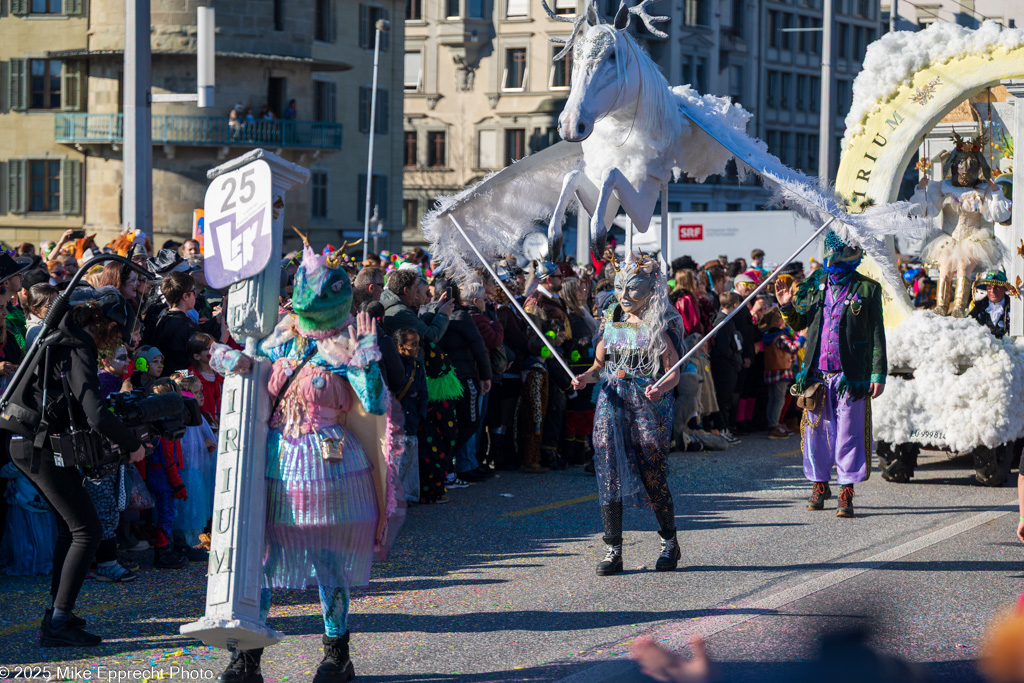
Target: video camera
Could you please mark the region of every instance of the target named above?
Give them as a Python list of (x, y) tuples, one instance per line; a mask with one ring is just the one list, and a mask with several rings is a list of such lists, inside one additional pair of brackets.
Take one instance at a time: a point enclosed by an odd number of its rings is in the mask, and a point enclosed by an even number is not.
[[(145, 395), (140, 389), (130, 393), (112, 394), (108, 397), (112, 412), (128, 427), (146, 447), (157, 437), (176, 441), (184, 436), (186, 427), (199, 425), (203, 422), (197, 400), (174, 393)], [(117, 444), (90, 430), (72, 430), (67, 433), (50, 436), (55, 463), (61, 467), (78, 467), (87, 471), (98, 471), (129, 462), (129, 453), (123, 452)]]

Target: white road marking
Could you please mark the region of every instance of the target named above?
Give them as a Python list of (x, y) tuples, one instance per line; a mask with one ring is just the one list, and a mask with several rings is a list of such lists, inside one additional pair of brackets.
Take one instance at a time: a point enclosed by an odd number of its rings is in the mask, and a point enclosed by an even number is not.
[[(685, 648), (691, 636), (700, 635), (706, 638), (762, 616), (766, 610), (777, 610), (787, 605), (903, 558), (1017, 511), (1017, 501), (1013, 500), (993, 510), (983, 512), (926, 534), (865, 559), (850, 562), (846, 566), (818, 576), (768, 596), (729, 604), (730, 612), (685, 622), (687, 634), (662, 634), (655, 640), (668, 639), (660, 644), (671, 650), (679, 651)], [(560, 683), (602, 683), (619, 680), (623, 675), (636, 670), (636, 665), (623, 658), (597, 664), (570, 676), (560, 679)], [(592, 648), (607, 651), (620, 651), (628, 649), (625, 645), (614, 644)], [(666, 629), (667, 624), (658, 628)]]

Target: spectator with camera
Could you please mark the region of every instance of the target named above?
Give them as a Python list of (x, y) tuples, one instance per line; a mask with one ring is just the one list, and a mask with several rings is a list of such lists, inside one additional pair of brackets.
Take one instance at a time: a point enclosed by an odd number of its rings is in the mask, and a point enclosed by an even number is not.
[(134, 311), (119, 293), (109, 291), (95, 300), (74, 306), (47, 342), (47, 353), (33, 355), (34, 368), (26, 369), (12, 389), (5, 394), (0, 415), (0, 429), (11, 432), (10, 454), (15, 466), (27, 476), (58, 515), (59, 532), (55, 548), (51, 586), (52, 609), (47, 609), (41, 626), (40, 644), (45, 647), (77, 647), (98, 645), (103, 639), (84, 630), (85, 622), (71, 613), (102, 538), (102, 524), (89, 496), (81, 495), (84, 475), (75, 467), (63, 467), (66, 457), (58, 463), (49, 435), (59, 435), (63, 454), (65, 444), (74, 444), (74, 451), (63, 455), (76, 458), (101, 436), (117, 445), (135, 463), (146, 455), (138, 438), (108, 407), (99, 383), (97, 359), (100, 352), (115, 349), (134, 322)]

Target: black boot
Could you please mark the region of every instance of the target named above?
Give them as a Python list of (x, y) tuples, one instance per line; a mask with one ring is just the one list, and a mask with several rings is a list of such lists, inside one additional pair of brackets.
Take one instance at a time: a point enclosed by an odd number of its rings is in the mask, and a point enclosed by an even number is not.
[(660, 572), (669, 571), (675, 571), (681, 558), (681, 552), (678, 543), (676, 534), (675, 533), (668, 539), (662, 538), (662, 552), (657, 560), (655, 569)]
[[(87, 624), (86, 620), (77, 616), (72, 613), (72, 614), (68, 622), (71, 626), (84, 629)], [(44, 617), (41, 624), (41, 628), (49, 627), (53, 612), (53, 608), (46, 608), (44, 612)]]
[(53, 627), (50, 621), (52, 617), (52, 612), (45, 614), (43, 623), (41, 627), (39, 643), (41, 647), (91, 647), (99, 645), (103, 641), (100, 636), (86, 632), (77, 623), (85, 623), (72, 615), (72, 619), (58, 627)]
[(216, 679), (218, 683), (263, 683), (263, 678), (260, 666), (263, 648), (249, 650), (237, 650), (232, 653), (232, 661), (224, 671)]
[(623, 571), (622, 545), (608, 545), (606, 556), (596, 567), (596, 574), (599, 576), (609, 576)]
[(313, 679), (313, 683), (343, 683), (353, 680), (355, 676), (353, 665), (349, 657), (349, 642), (350, 634), (347, 630), (342, 636), (336, 637), (323, 636), (322, 640), (323, 644), (324, 657), (319, 666)]

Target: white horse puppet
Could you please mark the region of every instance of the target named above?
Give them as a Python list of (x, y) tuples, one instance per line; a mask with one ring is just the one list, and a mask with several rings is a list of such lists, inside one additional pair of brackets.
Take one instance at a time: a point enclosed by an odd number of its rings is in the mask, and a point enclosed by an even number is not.
[(740, 175), (753, 171), (762, 177), (777, 204), (785, 204), (819, 223), (833, 218), (832, 228), (843, 238), (863, 247), (879, 264), (893, 294), (907, 296), (884, 235), (925, 233), (928, 222), (912, 216), (912, 206), (905, 202), (870, 208), (862, 214), (847, 214), (839, 197), (818, 182), (782, 164), (763, 143), (745, 134), (751, 114), (727, 98), (697, 94), (689, 85), (670, 87), (662, 73), (627, 30), (634, 15), (656, 36), (668, 37), (654, 25), (669, 18), (648, 15), (649, 0), (632, 7), (622, 3), (612, 24), (603, 23), (594, 0), (588, 0), (586, 13), (572, 20), (556, 14), (542, 0), (545, 10), (554, 20), (574, 23), (568, 40), (551, 39), (566, 46), (554, 59), (559, 60), (572, 50), (573, 64), (570, 93), (559, 120), (560, 143), (525, 158), (455, 196), (439, 198), (437, 207), (423, 219), (423, 228), (443, 269), (456, 277), (467, 277), (475, 262), (455, 220), (485, 258), (506, 256), (558, 258), (566, 212), (581, 208), (589, 215), (592, 252), (603, 254), (608, 227), (621, 206), (638, 231), (647, 232), (658, 198), (670, 181), (684, 174), (699, 182), (714, 174), (724, 174), (728, 161), (735, 158)]

